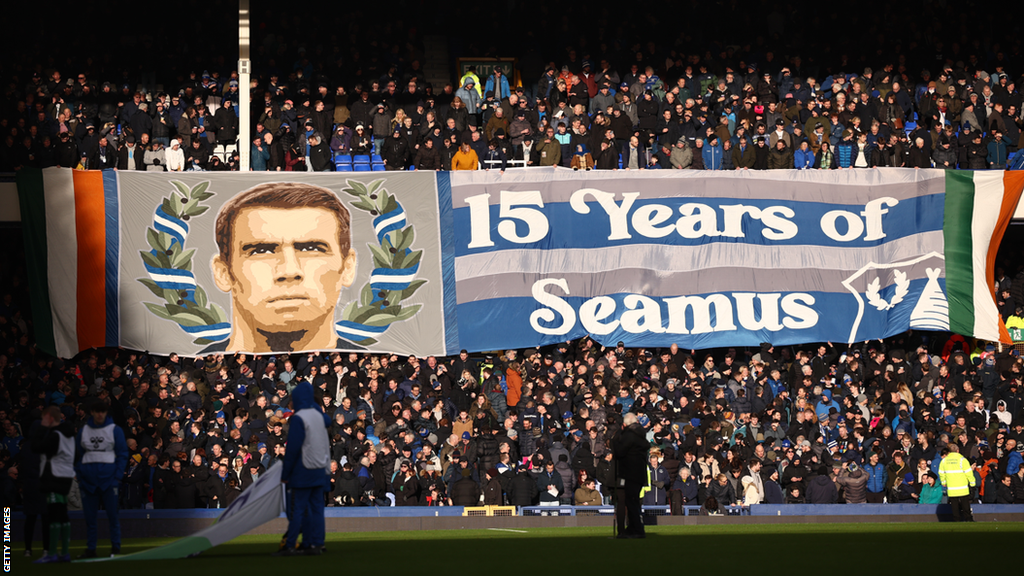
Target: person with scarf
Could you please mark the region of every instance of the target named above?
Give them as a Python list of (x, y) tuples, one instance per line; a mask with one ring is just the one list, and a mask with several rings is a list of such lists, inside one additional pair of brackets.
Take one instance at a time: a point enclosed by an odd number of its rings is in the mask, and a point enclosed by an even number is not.
[(571, 163), (571, 168), (574, 170), (584, 169), (585, 170), (591, 170), (594, 166), (594, 161), (588, 146), (582, 143), (578, 143), (574, 152)]
[(835, 155), (832, 151), (829, 142), (823, 141), (821, 144), (821, 149), (816, 158), (813, 167), (815, 169), (838, 169), (838, 164)]

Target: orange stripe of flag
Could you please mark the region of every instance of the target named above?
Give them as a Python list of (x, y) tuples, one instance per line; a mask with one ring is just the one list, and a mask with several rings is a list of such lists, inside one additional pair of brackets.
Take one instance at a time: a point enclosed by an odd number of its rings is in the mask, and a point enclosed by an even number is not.
[[(1020, 172), (1004, 171), (1003, 185), (1004, 189), (997, 222), (990, 241), (986, 265), (986, 273), (991, 291), (994, 295), (995, 264), (998, 250), (1003, 237), (1020, 201), (1021, 193), (1024, 188), (1024, 173)], [(1000, 336), (1000, 341), (1007, 344), (1013, 343), (1005, 326), (1006, 318), (1002, 318), (999, 324)]]
[(77, 294), (77, 326), (78, 348), (82, 350), (105, 346), (106, 313), (105, 306), (105, 257), (106, 249), (105, 226), (105, 208), (102, 172), (74, 170), (73, 175), (76, 218), (78, 279)]

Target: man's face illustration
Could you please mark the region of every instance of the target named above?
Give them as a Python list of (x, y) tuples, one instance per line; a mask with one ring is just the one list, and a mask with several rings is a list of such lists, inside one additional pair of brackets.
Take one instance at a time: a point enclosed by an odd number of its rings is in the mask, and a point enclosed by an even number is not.
[(231, 291), (235, 316), (264, 336), (275, 333), (315, 332), (326, 323), (332, 322), (342, 288), (350, 286), (354, 280), (356, 254), (352, 248), (343, 254), (339, 238), (339, 224), (336, 214), (324, 208), (310, 207), (283, 208), (250, 207), (241, 209), (233, 223), (229, 263), (219, 256), (213, 262), (215, 281), (220, 290)]

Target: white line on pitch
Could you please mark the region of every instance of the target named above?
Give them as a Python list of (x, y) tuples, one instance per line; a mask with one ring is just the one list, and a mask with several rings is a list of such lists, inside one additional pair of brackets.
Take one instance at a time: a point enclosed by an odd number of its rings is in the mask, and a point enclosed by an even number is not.
[(494, 528), (489, 528), (486, 530), (497, 531), (501, 531), (519, 533), (528, 533), (527, 531), (523, 530), (508, 529)]

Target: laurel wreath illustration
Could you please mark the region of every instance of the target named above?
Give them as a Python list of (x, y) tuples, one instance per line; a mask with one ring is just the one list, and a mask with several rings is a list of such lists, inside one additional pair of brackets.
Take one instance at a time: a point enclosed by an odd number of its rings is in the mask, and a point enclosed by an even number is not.
[(210, 181), (203, 182), (191, 188), (179, 181), (171, 181), (175, 190), (161, 202), (154, 212), (153, 226), (147, 229), (146, 238), (151, 250), (139, 252), (149, 277), (139, 279), (155, 296), (164, 300), (163, 304), (143, 303), (157, 317), (175, 322), (187, 333), (195, 338), (194, 343), (204, 345), (223, 340), (230, 335), (231, 327), (224, 310), (215, 303), (209, 302), (206, 291), (196, 283), (193, 271), (193, 257), (196, 249), (186, 249), (186, 242), (189, 232), (188, 220), (208, 212), (209, 206), (200, 204), (215, 195), (208, 191)]
[(904, 300), (909, 291), (909, 281), (905, 272), (898, 270), (894, 272), (895, 284), (895, 292), (891, 300), (887, 300), (881, 297), (879, 292), (880, 282), (878, 277), (868, 284), (865, 295), (869, 304), (873, 306), (879, 311), (884, 310), (891, 309)]
[(402, 305), (427, 281), (416, 278), (423, 252), (411, 249), (416, 234), (412, 226), (408, 225), (404, 209), (394, 196), (383, 187), (384, 179), (379, 179), (367, 184), (350, 179), (342, 191), (358, 199), (350, 205), (373, 216), (373, 225), (378, 244), (368, 244), (375, 266), (367, 283), (362, 287), (359, 300), (350, 302), (344, 309), (341, 320), (335, 324), (338, 335), (360, 345), (369, 345), (377, 342), (377, 338), (393, 323), (412, 318), (421, 308), (422, 304)]
[[(139, 252), (149, 277), (139, 279), (156, 297), (164, 299), (162, 304), (144, 303), (151, 313), (163, 319), (175, 322), (201, 346), (224, 340), (230, 336), (231, 327), (224, 309), (208, 300), (207, 292), (196, 283), (193, 271), (194, 249), (186, 249), (190, 219), (204, 214), (210, 207), (201, 203), (215, 195), (208, 191), (210, 182), (203, 182), (191, 188), (178, 181), (171, 181), (175, 189), (154, 211), (153, 226), (147, 229), (146, 237), (151, 250)], [(373, 223), (378, 245), (369, 244), (375, 266), (368, 281), (362, 288), (359, 300), (350, 302), (335, 326), (338, 335), (360, 345), (371, 345), (393, 323), (409, 319), (421, 309), (422, 304), (402, 305), (427, 281), (416, 278), (423, 250), (412, 250), (415, 234), (413, 227), (407, 224), (404, 210), (398, 201), (383, 188), (384, 180), (380, 179), (367, 185), (350, 179), (344, 191), (358, 199), (350, 205), (374, 216)]]

